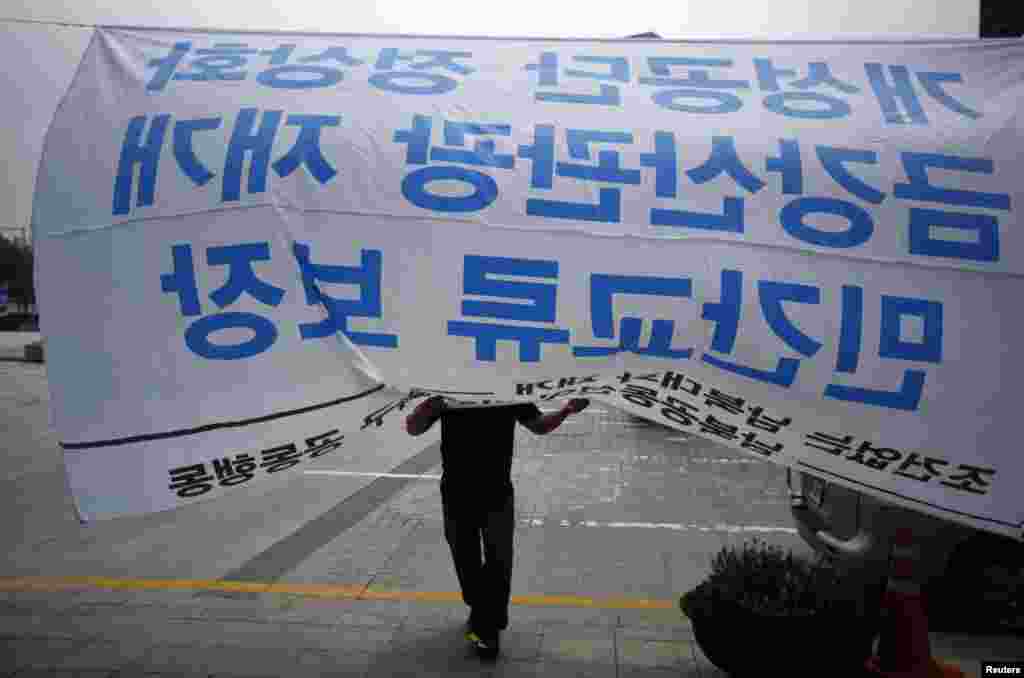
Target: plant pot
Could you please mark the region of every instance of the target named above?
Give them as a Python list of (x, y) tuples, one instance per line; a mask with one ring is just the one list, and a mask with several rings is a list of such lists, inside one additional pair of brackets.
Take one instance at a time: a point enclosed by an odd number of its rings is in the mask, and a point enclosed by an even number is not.
[(695, 590), (683, 598), (681, 605), (691, 620), (695, 639), (709, 661), (732, 677), (761, 676), (779, 673), (789, 676), (847, 676), (861, 675), (863, 663), (870, 653), (870, 644), (867, 634), (872, 632), (856, 615), (828, 612), (793, 616), (760, 614), (743, 607), (732, 601), (700, 599), (701, 593)]

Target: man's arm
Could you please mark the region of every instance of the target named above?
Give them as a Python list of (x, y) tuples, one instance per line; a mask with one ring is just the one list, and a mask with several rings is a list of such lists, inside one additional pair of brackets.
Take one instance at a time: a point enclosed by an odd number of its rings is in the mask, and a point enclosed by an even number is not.
[(428, 431), (440, 417), (446, 406), (443, 397), (435, 395), (421, 402), (406, 418), (406, 429), (409, 434), (413, 436), (418, 436)]
[(589, 399), (578, 398), (571, 400), (557, 412), (539, 416), (534, 419), (527, 422), (523, 422), (523, 425), (532, 432), (538, 435), (543, 435), (551, 432), (558, 428), (568, 416), (580, 412), (589, 405)]

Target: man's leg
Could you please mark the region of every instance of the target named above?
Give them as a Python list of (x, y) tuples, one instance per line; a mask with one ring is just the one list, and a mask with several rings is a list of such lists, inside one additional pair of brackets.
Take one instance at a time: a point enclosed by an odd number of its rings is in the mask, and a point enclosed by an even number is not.
[(460, 507), (454, 506), (443, 500), (444, 534), (452, 554), (453, 562), (465, 604), (471, 608), (471, 618), (474, 622), (479, 612), (482, 572), (480, 527), (476, 516)]
[(513, 546), (515, 522), (514, 497), (510, 496), (502, 507), (487, 513), (483, 528), (484, 558), (480, 595), (486, 602), (486, 623), (489, 631), (496, 635), (497, 631), (507, 628), (514, 552)]

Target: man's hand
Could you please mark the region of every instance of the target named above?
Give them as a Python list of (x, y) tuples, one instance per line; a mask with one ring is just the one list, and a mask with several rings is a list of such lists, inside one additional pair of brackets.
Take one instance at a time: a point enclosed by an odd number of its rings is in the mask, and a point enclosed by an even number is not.
[(563, 407), (563, 411), (568, 415), (579, 413), (588, 407), (590, 403), (589, 399), (583, 398), (573, 398)]
[(444, 397), (439, 395), (435, 395), (426, 399), (423, 404), (428, 408), (431, 415), (438, 416), (446, 409), (446, 405)]
[(406, 419), (406, 429), (409, 434), (415, 436), (420, 435), (429, 429), (441, 416), (446, 407), (445, 399), (441, 396), (435, 395), (421, 402)]

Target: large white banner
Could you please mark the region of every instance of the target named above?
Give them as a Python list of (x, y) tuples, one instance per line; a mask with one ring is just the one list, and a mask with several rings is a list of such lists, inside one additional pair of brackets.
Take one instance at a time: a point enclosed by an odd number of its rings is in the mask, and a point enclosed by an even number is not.
[(509, 40), (99, 30), (47, 135), (32, 218), (54, 414), (78, 506), (86, 518), (161, 510), (296, 468), (347, 432), (372, 425), (426, 391), (467, 400), (598, 398), (655, 420), (944, 518), (1019, 538), (1024, 518), (1014, 425), (1024, 372), (1013, 351), (1024, 342), (1024, 323), (1013, 309), (1024, 293), (1024, 233), (1014, 212), (1022, 197), (1024, 44), (1017, 41), (805, 43)]

